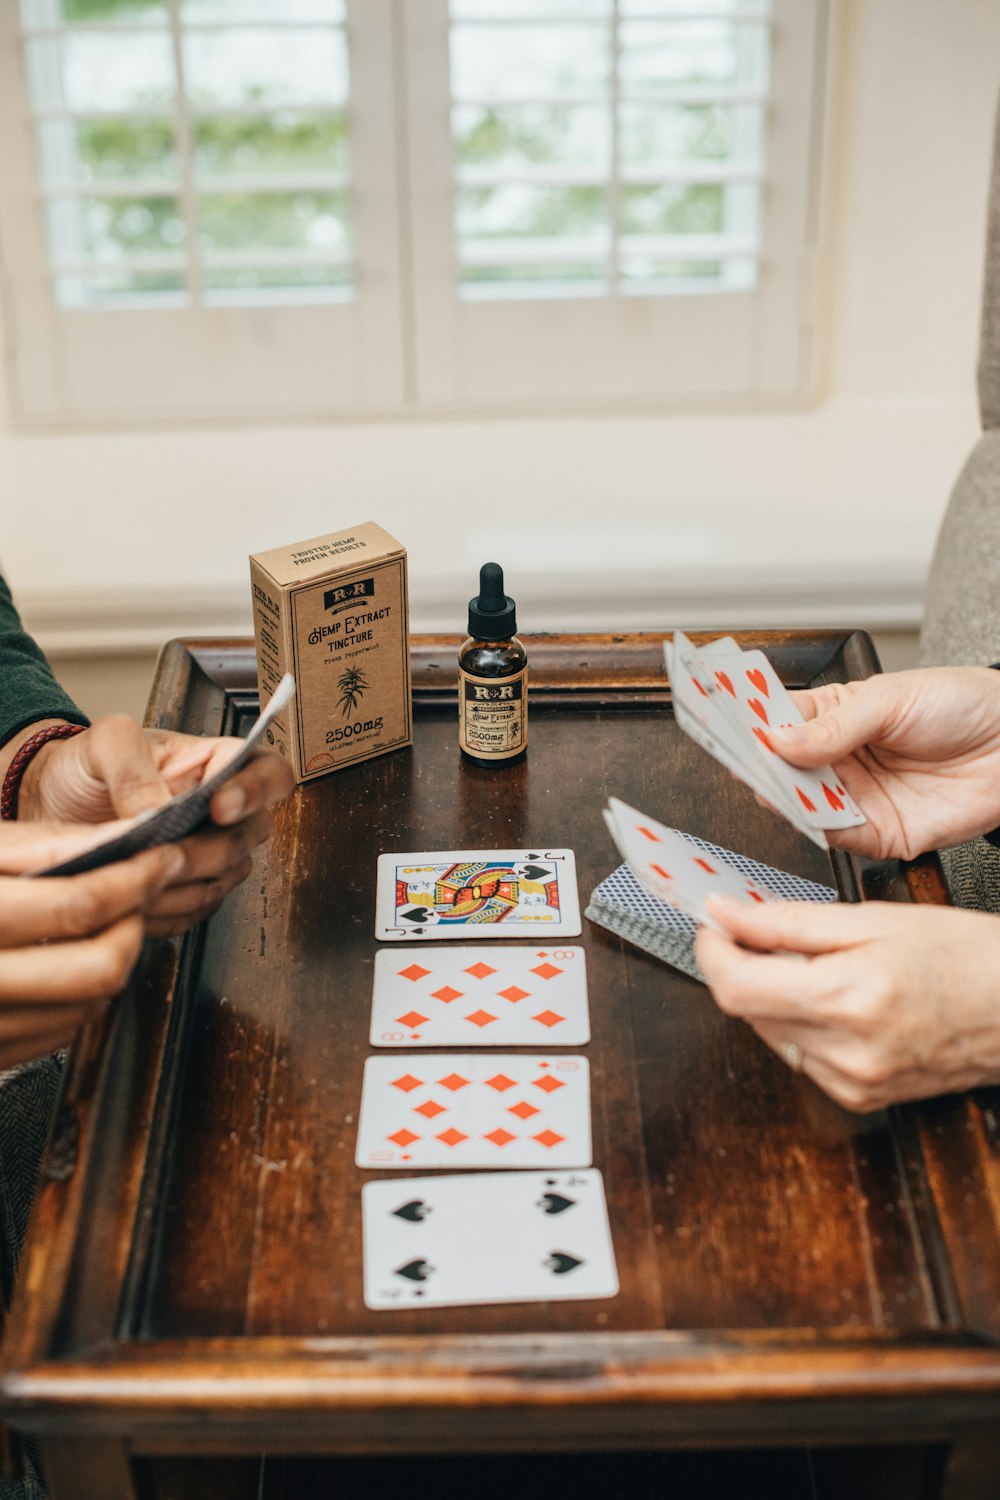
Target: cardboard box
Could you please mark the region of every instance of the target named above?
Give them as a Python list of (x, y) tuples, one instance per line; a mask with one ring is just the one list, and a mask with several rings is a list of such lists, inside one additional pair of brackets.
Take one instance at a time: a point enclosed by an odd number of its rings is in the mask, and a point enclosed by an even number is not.
[(289, 709), (273, 727), (275, 747), (288, 757), (300, 783), (413, 742), (408, 627), (407, 561), (404, 546), (375, 523), (370, 522), (344, 531), (252, 555), (250, 561), (260, 697), (263, 707), (285, 671), (293, 671), (298, 689)]

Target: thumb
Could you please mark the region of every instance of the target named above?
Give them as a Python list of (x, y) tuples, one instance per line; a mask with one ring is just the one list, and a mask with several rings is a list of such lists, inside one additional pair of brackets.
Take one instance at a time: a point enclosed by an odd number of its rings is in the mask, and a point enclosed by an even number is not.
[(839, 703), (806, 722), (769, 731), (769, 738), (774, 748), (781, 757), (792, 764), (803, 767), (817, 767), (843, 760), (860, 747), (876, 741), (885, 727), (885, 716), (879, 693), (862, 691), (843, 698)]
[(711, 895), (706, 899), (709, 912), (739, 944), (753, 949), (817, 955), (857, 945), (870, 940), (879, 928), (881, 914), (878, 903), (857, 903), (789, 901), (762, 904), (746, 903), (723, 895)]
[(116, 715), (96, 722), (87, 736), (78, 736), (80, 741), (86, 740), (87, 772), (103, 784), (116, 817), (128, 818), (153, 809), (171, 800), (171, 792), (156, 766), (150, 742), (140, 726), (128, 717)]

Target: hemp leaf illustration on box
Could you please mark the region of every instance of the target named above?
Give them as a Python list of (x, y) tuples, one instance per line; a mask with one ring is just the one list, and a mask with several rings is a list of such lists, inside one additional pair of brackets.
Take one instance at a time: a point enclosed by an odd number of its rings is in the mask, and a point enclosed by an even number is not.
[(353, 710), (357, 708), (369, 685), (363, 672), (355, 668), (348, 668), (340, 676), (337, 684), (340, 691), (339, 703), (342, 715), (349, 718)]

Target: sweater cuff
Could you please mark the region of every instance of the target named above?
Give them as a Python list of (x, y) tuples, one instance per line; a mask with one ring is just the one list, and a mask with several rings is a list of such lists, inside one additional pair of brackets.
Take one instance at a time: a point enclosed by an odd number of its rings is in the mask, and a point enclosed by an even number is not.
[(90, 726), (90, 720), (77, 709), (68, 697), (63, 697), (61, 705), (51, 704), (28, 713), (20, 720), (16, 720), (11, 724), (4, 724), (0, 741), (0, 749), (20, 733), (34, 724), (52, 720), (63, 721), (86, 728)]
[[(1000, 849), (1000, 826), (983, 835), (986, 841), (994, 847)], [(1000, 670), (1000, 662), (990, 664), (992, 670)]]
[(0, 576), (0, 747), (32, 724), (44, 720), (54, 719), (87, 726), (89, 720), (59, 685), (46, 658), (37, 644), (24, 629), (5, 581)]

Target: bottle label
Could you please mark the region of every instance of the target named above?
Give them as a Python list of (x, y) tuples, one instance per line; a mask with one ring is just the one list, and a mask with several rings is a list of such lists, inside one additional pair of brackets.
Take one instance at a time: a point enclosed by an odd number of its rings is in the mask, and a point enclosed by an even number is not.
[(497, 761), (509, 759), (523, 751), (527, 743), (527, 666), (516, 675), (502, 678), (473, 676), (459, 669), (459, 741), (462, 749), (472, 755)]

